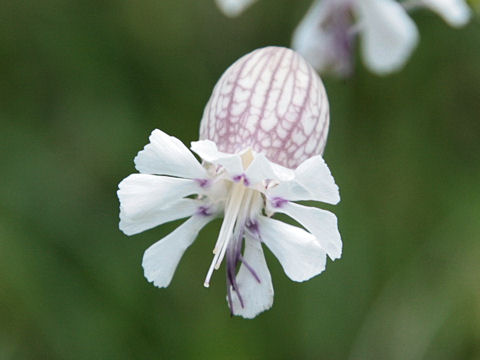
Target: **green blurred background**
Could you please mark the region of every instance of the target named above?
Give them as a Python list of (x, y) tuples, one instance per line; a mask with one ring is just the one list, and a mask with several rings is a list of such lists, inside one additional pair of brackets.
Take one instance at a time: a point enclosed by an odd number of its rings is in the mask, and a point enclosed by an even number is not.
[(211, 250), (220, 222), (210, 224), (186, 253), (169, 289), (156, 289), (144, 279), (140, 261), (145, 248), (178, 226), (177, 222), (129, 238), (118, 230), (117, 184), (134, 170), (133, 157), (146, 144), (150, 131), (157, 127), (187, 143), (196, 139), (203, 108), (217, 79), (230, 64), (246, 52), (267, 45), (289, 45), (291, 33), (309, 6), (311, 0), (261, 0), (238, 19), (226, 19), (210, 0), (82, 0), (0, 0), (0, 316), (0, 359), (436, 359), (480, 359), (480, 31), (478, 18), (461, 31), (449, 28), (435, 15), (421, 10), (413, 16), (421, 31), (421, 42), (403, 72), (383, 78), (373, 76), (357, 61), (355, 77), (344, 81), (324, 78), (331, 105), (331, 129), (325, 157), (341, 189), (342, 201), (335, 209), (344, 243), (343, 259), (328, 264), (326, 272), (304, 284), (293, 283), (286, 277), (276, 259), (266, 251), (276, 293), (273, 309), (250, 321), (228, 316), (223, 275), (218, 272), (210, 289), (202, 288), (204, 276), (211, 259)]

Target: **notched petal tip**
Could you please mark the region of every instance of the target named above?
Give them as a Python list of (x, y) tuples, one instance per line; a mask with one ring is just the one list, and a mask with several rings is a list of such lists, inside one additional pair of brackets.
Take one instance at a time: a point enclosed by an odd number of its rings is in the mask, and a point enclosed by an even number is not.
[(338, 204), (340, 200), (339, 188), (336, 184), (334, 179), (327, 165), (320, 154), (301, 163), (294, 171), (294, 178), (289, 181), (280, 182), (277, 186), (267, 191), (270, 197), (279, 197), (293, 201), (300, 201), (305, 200), (318, 201), (334, 205)]
[(162, 130), (154, 129), (149, 138), (150, 142), (137, 155), (134, 160), (136, 169), (141, 173), (145, 174), (166, 175), (184, 178), (201, 178), (206, 176), (206, 171), (188, 149), (180, 140), (161, 131)]

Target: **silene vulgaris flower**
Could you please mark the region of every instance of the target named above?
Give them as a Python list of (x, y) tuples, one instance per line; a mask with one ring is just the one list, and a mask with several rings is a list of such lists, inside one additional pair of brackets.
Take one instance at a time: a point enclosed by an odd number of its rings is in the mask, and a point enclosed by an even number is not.
[[(120, 228), (126, 235), (132, 235), (173, 220), (188, 218), (178, 228), (146, 250), (143, 259), (144, 276), (157, 287), (167, 287), (184, 252), (193, 242), (202, 228), (215, 218), (224, 217), (214, 248), (210, 267), (205, 272), (204, 286), (208, 287), (216, 270), (226, 262), (227, 302), (232, 314), (252, 318), (272, 306), (274, 293), (270, 274), (264, 256), (262, 243), (277, 257), (289, 279), (300, 282), (319, 274), (325, 269), (327, 255), (333, 260), (341, 257), (342, 245), (335, 215), (329, 211), (296, 203), (296, 201), (311, 200), (336, 205), (340, 200), (338, 188), (322, 156), (326, 141), (329, 123), (329, 107), (323, 84), (313, 68), (298, 54), (286, 48), (266, 47), (252, 52), (241, 58), (226, 70), (215, 87), (203, 115), (200, 128), (200, 140), (191, 143), (192, 153), (181, 141), (159, 130), (153, 130), (150, 141), (134, 160), (138, 173), (130, 175), (119, 184), (118, 196), (120, 200)], [(302, 227), (291, 225), (272, 218), (275, 213), (283, 213), (297, 221)]]
[[(433, 11), (443, 18), (447, 24), (453, 27), (460, 27), (468, 23), (471, 16), (471, 11), (465, 0), (406, 0), (402, 1), (392, 0), (314, 0), (312, 5), (294, 32), (291, 46), (308, 61), (321, 73), (332, 73), (338, 76), (344, 77), (352, 74), (356, 40), (360, 37), (360, 47), (364, 63), (369, 70), (380, 75), (384, 75), (400, 70), (404, 65), (417, 45), (419, 38), (417, 27), (407, 12), (423, 8)], [(216, 0), (217, 4), (226, 16), (237, 16), (256, 0)]]
[(393, 0), (315, 0), (312, 6), (298, 26), (293, 35), (292, 47), (306, 58), (319, 72), (331, 72), (341, 76), (351, 75), (354, 45), (357, 35), (360, 37), (362, 57), (365, 64), (372, 72), (382, 75), (397, 71), (405, 64), (418, 42), (419, 35), (416, 25), (407, 12), (418, 8), (426, 8), (437, 13), (451, 26), (458, 27), (465, 25), (470, 18), (471, 12), (464, 0), (412, 0), (400, 2)]

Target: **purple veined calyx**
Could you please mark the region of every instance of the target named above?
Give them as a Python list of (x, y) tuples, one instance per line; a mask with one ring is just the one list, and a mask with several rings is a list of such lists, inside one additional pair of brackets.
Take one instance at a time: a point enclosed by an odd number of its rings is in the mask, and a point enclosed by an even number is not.
[[(328, 101), (322, 82), (314, 70), (300, 55), (289, 49), (278, 47), (268, 47), (253, 51), (241, 58), (225, 71), (215, 87), (204, 111), (200, 127), (200, 140), (191, 143), (191, 151), (178, 139), (159, 130), (153, 130), (147, 145), (138, 154), (134, 161), (139, 173), (130, 175), (119, 184), (118, 196), (120, 200), (120, 228), (126, 235), (132, 235), (173, 220), (188, 218), (178, 228), (146, 250), (143, 259), (144, 276), (157, 287), (167, 287), (184, 252), (193, 242), (201, 229), (217, 217), (224, 218), (216, 242), (212, 244), (213, 252), (210, 266), (205, 271), (204, 286), (209, 287), (215, 271), (225, 262), (227, 285), (227, 302), (232, 314), (251, 319), (273, 305), (273, 286), (263, 251), (263, 244), (276, 256), (288, 277), (295, 281), (305, 281), (325, 270), (327, 256), (333, 260), (341, 257), (342, 245), (335, 214), (325, 210), (297, 204), (296, 201), (311, 200), (335, 205), (340, 200), (338, 188), (322, 156), (327, 137), (329, 121)], [(296, 221), (303, 227), (294, 226), (272, 218), (275, 213), (284, 213)]]
[(207, 139), (213, 141), (221, 152), (236, 153), (249, 146), (253, 150), (263, 154), (271, 161), (289, 168), (294, 168), (307, 159), (323, 152), (327, 139), (329, 123), (329, 106), (324, 86), (315, 71), (297, 53), (284, 48), (268, 47), (246, 55), (233, 64), (220, 78), (204, 111), (200, 129), (200, 139)]

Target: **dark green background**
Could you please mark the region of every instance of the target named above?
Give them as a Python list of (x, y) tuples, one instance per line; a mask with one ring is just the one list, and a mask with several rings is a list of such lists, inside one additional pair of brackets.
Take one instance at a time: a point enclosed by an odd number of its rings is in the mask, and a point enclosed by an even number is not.
[(459, 31), (448, 27), (435, 15), (421, 10), (413, 16), (421, 31), (421, 42), (402, 73), (382, 78), (368, 73), (357, 58), (356, 74), (349, 80), (324, 79), (331, 105), (331, 129), (325, 157), (341, 190), (342, 202), (334, 208), (344, 242), (343, 258), (328, 265), (325, 273), (301, 285), (288, 280), (276, 259), (266, 251), (276, 293), (274, 307), (254, 320), (230, 318), (225, 299), (225, 283), (222, 272), (216, 273), (210, 290), (202, 287), (219, 223), (210, 224), (184, 256), (169, 289), (156, 289), (144, 279), (141, 264), (143, 250), (177, 226), (176, 222), (131, 238), (118, 231), (117, 183), (134, 171), (133, 159), (156, 127), (188, 143), (196, 139), (203, 108), (218, 77), (233, 61), (251, 50), (266, 45), (289, 45), (291, 33), (309, 6), (311, 1), (261, 0), (238, 19), (226, 19), (210, 0), (38, 0), (0, 0), (0, 359), (460, 359), (480, 359), (480, 32), (478, 19)]

